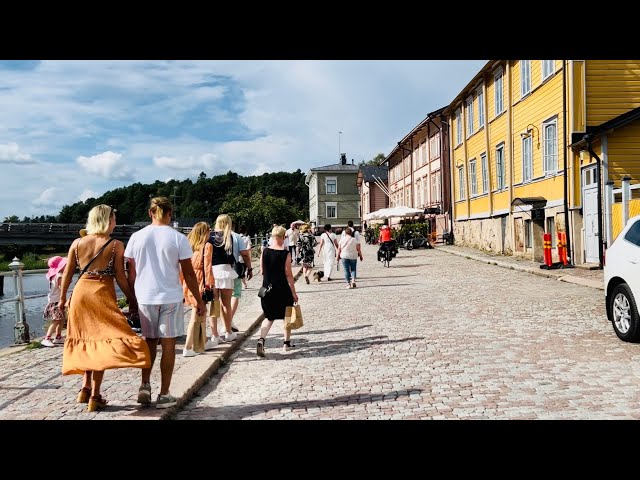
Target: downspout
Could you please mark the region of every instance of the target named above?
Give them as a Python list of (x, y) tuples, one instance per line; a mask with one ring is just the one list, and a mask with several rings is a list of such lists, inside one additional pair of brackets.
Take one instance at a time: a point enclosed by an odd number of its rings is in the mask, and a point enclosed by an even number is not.
[(415, 202), (414, 181), (414, 154), (413, 135), (410, 140), (411, 140), (411, 148), (410, 161), (411, 177), (410, 182), (411, 180), (411, 206), (415, 208), (415, 205), (413, 205)]
[[(568, 261), (570, 265), (574, 264), (571, 241), (569, 217), (568, 184), (568, 157), (567, 152), (568, 148), (567, 141), (567, 112), (566, 99), (567, 95), (566, 84), (566, 69), (567, 61), (563, 59), (563, 144), (564, 166), (563, 184), (564, 190), (564, 215), (565, 223), (566, 247), (568, 254)], [(600, 200), (600, 181), (598, 187), (598, 197)], [(600, 264), (602, 267), (602, 256), (600, 253)], [(599, 220), (601, 215), (600, 206), (599, 207)]]
[(597, 186), (598, 218), (598, 243), (599, 265), (601, 269), (603, 266), (603, 252), (602, 231), (603, 233), (602, 224), (602, 188), (601, 165), (601, 160), (592, 148), (591, 143), (592, 139), (592, 135), (588, 134), (583, 137), (587, 143), (587, 147), (591, 157), (596, 159), (597, 167), (597, 177), (598, 181)]
[[(449, 124), (444, 119), (442, 113), (440, 116), (440, 130), (441, 168), (442, 172), (441, 179), (441, 194), (442, 212), (445, 213), (444, 202), (447, 201), (446, 210), (448, 214), (447, 224), (450, 241), (453, 245), (453, 204), (454, 200), (453, 195), (453, 190), (451, 186), (453, 175), (451, 165), (452, 157), (449, 150), (446, 146), (444, 136), (447, 135), (447, 140), (449, 137)], [(449, 191), (447, 195), (445, 195), (445, 182), (449, 179)], [(446, 153), (446, 163), (445, 160), (445, 151)]]
[(507, 80), (507, 98), (508, 118), (507, 123), (508, 133), (507, 138), (508, 142), (509, 168), (509, 212), (508, 216), (509, 220), (509, 224), (510, 240), (512, 255), (514, 255), (516, 251), (514, 222), (513, 213), (513, 206), (512, 206), (514, 198), (513, 186), (514, 180), (514, 156), (513, 135), (512, 90), (511, 67), (511, 61), (507, 59), (506, 63), (505, 76)]

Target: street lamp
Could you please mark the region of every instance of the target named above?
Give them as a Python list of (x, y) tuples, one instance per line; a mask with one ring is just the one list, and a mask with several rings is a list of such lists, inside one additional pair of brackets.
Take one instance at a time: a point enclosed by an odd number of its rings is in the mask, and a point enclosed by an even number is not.
[(340, 159), (341, 151), (341, 145), (340, 143), (341, 137), (340, 137), (343, 132), (339, 131), (338, 130), (338, 135), (339, 151), (339, 157)]

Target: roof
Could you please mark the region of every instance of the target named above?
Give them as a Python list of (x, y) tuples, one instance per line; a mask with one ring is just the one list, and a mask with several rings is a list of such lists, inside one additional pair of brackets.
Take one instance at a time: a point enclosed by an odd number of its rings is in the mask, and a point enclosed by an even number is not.
[(586, 133), (576, 133), (572, 134), (572, 142), (570, 147), (576, 147), (585, 146), (587, 142), (586, 136), (590, 135), (592, 139), (593, 137), (603, 133), (623, 127), (631, 123), (636, 120), (640, 119), (640, 107), (637, 107), (606, 122), (597, 126), (587, 126)]
[(456, 96), (449, 104), (446, 108), (445, 115), (448, 115), (451, 111), (452, 107), (463, 97), (468, 94), (468, 91), (476, 86), (476, 85), (481, 79), (484, 73), (494, 68), (501, 60), (489, 60), (472, 79)]
[(374, 181), (379, 178), (383, 181), (388, 180), (388, 166), (381, 166), (365, 165), (360, 167), (360, 171), (362, 172), (363, 182), (370, 182)]
[(354, 173), (358, 171), (359, 167), (358, 165), (350, 164), (343, 165), (339, 163), (338, 164), (334, 164), (321, 167), (312, 168), (311, 170), (312, 172), (325, 171), (337, 171), (350, 172), (354, 172)]

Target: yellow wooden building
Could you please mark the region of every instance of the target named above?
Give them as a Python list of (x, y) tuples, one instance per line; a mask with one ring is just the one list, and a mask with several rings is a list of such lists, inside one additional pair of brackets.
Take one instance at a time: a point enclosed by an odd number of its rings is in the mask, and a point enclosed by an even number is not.
[(569, 256), (572, 263), (602, 263), (601, 245), (611, 236), (606, 226), (603, 197), (605, 183), (611, 179), (619, 187), (622, 176), (629, 175), (636, 184), (640, 179), (640, 115), (640, 61), (610, 60), (490, 60), (456, 97), (445, 111), (450, 127), (451, 170), (455, 243), (487, 250), (526, 257), (539, 261), (543, 260), (543, 233), (551, 232), (556, 262), (557, 232), (565, 232), (570, 247)]

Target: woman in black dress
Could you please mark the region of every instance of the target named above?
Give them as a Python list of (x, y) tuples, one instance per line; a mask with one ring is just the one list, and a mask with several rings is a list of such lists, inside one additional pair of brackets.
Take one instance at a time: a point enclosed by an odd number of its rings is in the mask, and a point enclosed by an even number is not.
[[(284, 319), (287, 306), (291, 306), (299, 300), (295, 288), (291, 265), (291, 255), (288, 249), (284, 249), (285, 228), (277, 226), (272, 229), (272, 246), (264, 249), (261, 258), (261, 269), (263, 276), (263, 286), (270, 291), (261, 299), (261, 303), (265, 318), (261, 324), (260, 337), (257, 344), (257, 356), (265, 357), (264, 346), (266, 337), (275, 319)], [(284, 339), (283, 352), (293, 347), (290, 340), (291, 330), (284, 328)]]

